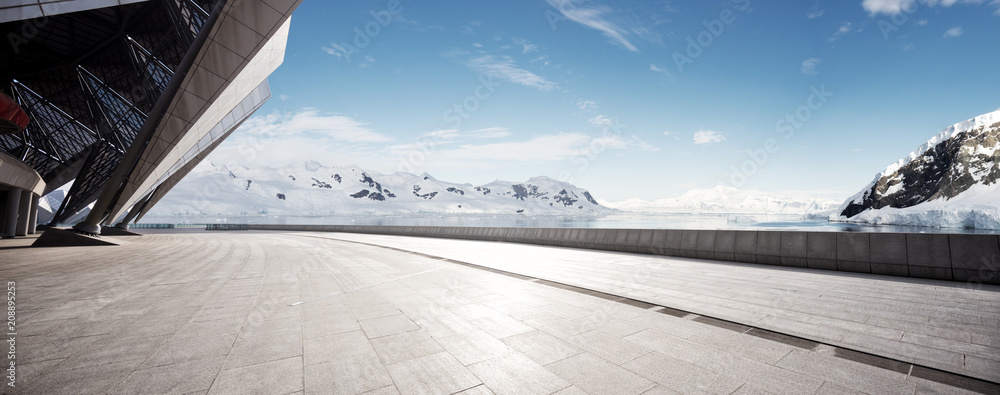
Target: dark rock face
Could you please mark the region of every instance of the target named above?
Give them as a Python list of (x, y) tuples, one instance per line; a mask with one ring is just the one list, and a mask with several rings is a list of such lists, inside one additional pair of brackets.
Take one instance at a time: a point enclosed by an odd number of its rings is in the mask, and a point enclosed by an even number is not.
[(524, 200), (524, 198), (528, 196), (528, 194), (527, 190), (524, 186), (520, 184), (515, 184), (517, 185), (512, 185), (512, 189), (514, 190), (514, 197), (515, 199)]
[(324, 188), (331, 189), (332, 185), (323, 181), (313, 178), (311, 179), (315, 182), (310, 186), (321, 188)]
[(350, 195), (353, 198), (357, 198), (355, 199), (367, 197), (370, 193), (370, 191), (366, 189), (364, 189), (354, 194)]
[(437, 194), (439, 192), (433, 192), (426, 194), (419, 194), (421, 187), (417, 185), (413, 185), (413, 194), (418, 197), (429, 200), (433, 199)]
[(456, 193), (464, 196), (465, 192), (462, 190), (457, 188), (451, 187), (447, 188), (448, 193), (449, 192)]
[(591, 203), (595, 205), (599, 205), (599, 204), (592, 196), (589, 192), (585, 191), (584, 190), (583, 194), (586, 200)]
[(284, 194), (278, 193), (277, 192), (276, 197), (280, 200), (286, 200), (286, 198)]
[(336, 182), (341, 183), (342, 183), (342, 179), (340, 175), (338, 174), (334, 174), (332, 177)]
[(868, 209), (879, 209), (884, 207), (903, 208), (941, 198), (949, 199), (967, 190), (975, 184), (992, 185), (1000, 180), (1000, 150), (995, 150), (1000, 139), (1000, 122), (962, 132), (929, 148), (920, 156), (903, 165), (890, 174), (885, 174), (875, 181), (859, 196), (845, 206), (840, 215), (848, 217), (852, 217)]
[(378, 192), (382, 192), (382, 188), (380, 184), (379, 183), (374, 181), (371, 177), (364, 173), (362, 173), (362, 179), (358, 181), (366, 184), (370, 187), (375, 187)]
[(474, 188), (477, 192), (481, 192), (484, 196), (489, 194), (491, 192), (490, 188), (480, 187), (476, 187)]
[(368, 195), (368, 199), (369, 198), (376, 201), (385, 201), (385, 197), (380, 193), (376, 192)]
[(253, 181), (251, 180), (247, 180), (247, 186), (246, 184), (245, 190), (249, 190), (251, 185)]
[(297, 179), (292, 175), (287, 176), (293, 181), (294, 181)]
[(393, 193), (388, 189), (384, 189), (383, 191), (387, 197), (392, 198), (396, 198), (396, 195)]
[[(565, 189), (562, 189), (553, 199), (567, 207), (572, 206), (579, 199), (573, 199)], [(575, 193), (574, 196), (575, 198)]]

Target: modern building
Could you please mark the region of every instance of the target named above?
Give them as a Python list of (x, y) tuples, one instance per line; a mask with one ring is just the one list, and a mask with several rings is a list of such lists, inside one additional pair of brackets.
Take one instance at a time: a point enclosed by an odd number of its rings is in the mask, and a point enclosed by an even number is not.
[(10, 120), (0, 131), (0, 190), (4, 224), (13, 223), (14, 235), (32, 232), (38, 209), (38, 198), (67, 185), (71, 185), (58, 207), (51, 207), (50, 224), (62, 224), (87, 215), (74, 229), (98, 235), (103, 224), (125, 226), (141, 216), (270, 97), (267, 78), (283, 61), (291, 14), (302, 0), (31, 0), (0, 3), (0, 84), (0, 92), (12, 99), (29, 118), (23, 129)]

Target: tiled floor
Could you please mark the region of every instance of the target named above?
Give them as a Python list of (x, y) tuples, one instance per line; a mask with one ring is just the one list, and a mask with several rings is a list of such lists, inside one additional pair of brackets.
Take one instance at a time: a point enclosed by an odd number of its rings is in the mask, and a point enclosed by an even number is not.
[[(967, 294), (948, 286), (823, 273), (509, 244), (337, 234), (196, 231), (192, 232), (154, 232), (141, 237), (120, 237), (122, 247), (28, 249), (21, 240), (0, 243), (0, 280), (17, 282), (17, 387), (13, 393), (267, 393), (485, 394), (494, 393), (627, 394), (654, 393), (888, 393), (998, 391), (997, 385), (898, 361), (896, 344), (924, 345), (916, 355), (947, 365), (955, 354), (977, 363), (974, 373), (995, 367), (997, 289)], [(894, 350), (889, 359), (840, 349), (826, 337), (851, 338), (858, 343)], [(465, 264), (335, 238), (381, 244), (461, 261)], [(488, 265), (527, 276), (508, 275), (468, 265)], [(877, 294), (886, 308), (872, 309), (865, 300)], [(928, 300), (919, 310), (905, 292)], [(538, 278), (585, 287), (600, 293), (554, 284)], [(814, 341), (774, 333), (787, 324), (787, 331)], [(879, 325), (850, 326), (861, 318)], [(626, 300), (608, 294), (623, 295), (655, 304)], [(840, 311), (809, 311), (834, 306)]]
[[(1000, 383), (1000, 287), (985, 285), (723, 262), (708, 263), (699, 260), (503, 243), (370, 235), (315, 233), (302, 236), (349, 240), (427, 254), (627, 297), (743, 324), (742, 332), (749, 327), (757, 327), (964, 375)], [(714, 341), (698, 337), (700, 343)]]

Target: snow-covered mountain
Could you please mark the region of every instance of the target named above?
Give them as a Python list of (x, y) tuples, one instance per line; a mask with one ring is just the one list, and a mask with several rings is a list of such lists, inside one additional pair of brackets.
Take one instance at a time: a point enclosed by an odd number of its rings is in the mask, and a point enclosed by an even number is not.
[(838, 210), (835, 220), (884, 224), (1000, 229), (1000, 109), (950, 126), (906, 157), (890, 165), (862, 190), (845, 201)]
[(283, 167), (254, 169), (217, 166), (206, 161), (200, 164), (178, 184), (148, 213), (150, 217), (215, 215), (226, 216), (253, 215), (337, 215), (434, 213), (545, 214), (601, 214), (615, 211), (599, 204), (588, 191), (547, 177), (534, 177), (525, 182), (495, 181), (486, 185), (458, 184), (438, 180), (426, 173), (419, 175), (401, 172), (388, 174), (366, 171), (357, 166), (342, 166), (326, 167), (315, 161), (291, 164)]
[(723, 213), (746, 214), (808, 214), (830, 212), (836, 208), (841, 201), (812, 192), (765, 192), (739, 189), (722, 185), (707, 189), (693, 189), (678, 197), (653, 200), (630, 199), (620, 202), (610, 202), (600, 201), (603, 205), (625, 211), (663, 213)]

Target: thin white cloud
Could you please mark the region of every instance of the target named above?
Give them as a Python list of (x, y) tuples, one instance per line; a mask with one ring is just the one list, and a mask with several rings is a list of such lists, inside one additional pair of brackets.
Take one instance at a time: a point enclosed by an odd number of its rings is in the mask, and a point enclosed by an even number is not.
[(817, 7), (813, 7), (809, 12), (807, 15), (808, 20), (809, 19), (813, 19), (818, 18), (824, 15), (826, 11)]
[(535, 58), (530, 61), (532, 63), (536, 63), (540, 62), (542, 66), (546, 66), (550, 65), (551, 61), (549, 60), (548, 59), (548, 55), (544, 55)]
[[(434, 139), (439, 143), (446, 143), (454, 140), (467, 139), (473, 138), (478, 139), (501, 138), (510, 136), (508, 129), (503, 127), (490, 127), (462, 132), (456, 129), (437, 130), (426, 133), (420, 136)], [(404, 146), (395, 146), (399, 148)]]
[(216, 163), (234, 164), (253, 167), (298, 162), (306, 159), (323, 160), (334, 158), (341, 163), (357, 163), (373, 169), (394, 169), (397, 159), (387, 160), (383, 150), (385, 144), (393, 140), (375, 131), (367, 124), (348, 116), (322, 113), (314, 109), (304, 109), (297, 112), (279, 112), (251, 117), (210, 155), (209, 159)]
[(358, 67), (368, 67), (376, 62), (375, 58), (371, 56), (365, 55), (362, 60), (358, 65)]
[(847, 22), (837, 29), (832, 36), (828, 38), (828, 41), (832, 42), (847, 34), (851, 32), (853, 24), (851, 22)]
[(908, 7), (912, 7), (916, 0), (863, 0), (862, 7), (871, 14), (884, 14), (893, 15), (898, 14), (905, 9), (911, 9)]
[(470, 137), (481, 139), (496, 138), (501, 138), (510, 136), (510, 133), (507, 128), (501, 127), (489, 127), (491, 128), (486, 128), (468, 131), (463, 134)]
[(330, 43), (329, 46), (323, 47), (322, 48), (323, 51), (328, 54), (334, 56), (339, 59), (350, 59), (350, 54), (347, 49), (335, 43)]
[[(525, 140), (492, 142), (479, 144), (471, 140), (466, 143), (452, 142), (438, 142), (433, 154), (434, 166), (458, 166), (467, 168), (494, 167), (499, 163), (525, 162), (530, 163), (538, 163), (564, 161), (576, 156), (591, 155), (595, 146), (606, 150), (654, 152), (660, 150), (635, 136), (626, 137), (619, 135), (592, 136), (580, 133), (558, 133), (531, 137)], [(420, 153), (425, 147), (417, 143), (395, 145), (388, 147), (389, 154), (394, 157), (406, 157)], [(445, 134), (452, 135), (452, 131), (441, 131)], [(495, 128), (483, 129), (487, 131)]]
[(547, 0), (548, 4), (560, 11), (566, 18), (583, 26), (600, 31), (612, 42), (625, 48), (633, 52), (639, 52), (638, 48), (635, 46), (625, 37), (631, 33), (609, 20), (608, 15), (611, 11), (611, 8), (604, 6), (596, 6), (588, 7), (575, 0)]
[(807, 75), (813, 75), (818, 74), (818, 67), (822, 64), (822, 60), (818, 58), (809, 58), (802, 62), (800, 70), (802, 74)]
[(550, 91), (558, 86), (557, 84), (531, 72), (517, 67), (513, 59), (508, 56), (501, 56), (485, 55), (469, 61), (468, 66), (474, 70), (482, 74), (495, 76), (497, 78), (522, 85), (538, 89), (545, 92)]
[(598, 115), (588, 120), (591, 124), (597, 127), (606, 127), (610, 126), (615, 122), (610, 118), (606, 117), (603, 115)]
[(963, 29), (960, 27), (954, 27), (950, 29), (949, 29), (944, 33), (943, 37), (948, 38), (953, 38), (961, 36), (963, 33)]
[(651, 71), (657, 73), (664, 74), (669, 76), (673, 76), (672, 75), (668, 70), (664, 68), (651, 63), (649, 69)]
[(525, 54), (538, 51), (538, 46), (530, 42), (529, 40), (521, 38), (514, 38), (513, 41), (514, 43), (522, 48), (522, 53), (526, 53)]
[[(439, 148), (434, 154), (436, 160), (454, 163), (489, 161), (506, 161), (549, 162), (567, 159), (581, 150), (591, 140), (588, 136), (581, 134), (555, 134), (549, 135), (537, 136), (525, 141), (500, 142), (484, 144), (463, 144), (453, 148)], [(415, 151), (415, 147), (409, 144), (388, 147), (390, 154), (399, 157), (406, 157)]]
[(444, 130), (437, 130), (425, 133), (420, 137), (426, 137), (438, 139), (448, 139), (456, 137), (459, 135), (459, 131), (456, 129), (446, 129)]
[(597, 108), (597, 104), (593, 101), (579, 101), (578, 100), (577, 105), (581, 110), (586, 110), (595, 109)]
[(719, 132), (715, 131), (707, 130), (701, 130), (694, 133), (693, 140), (694, 143), (700, 145), (716, 143), (719, 143), (726, 140), (726, 137)]
[[(920, 0), (918, 5), (918, 0), (862, 0), (862, 7), (872, 15), (882, 14), (889, 15), (897, 15), (910, 9), (910, 12), (919, 6), (927, 6), (934, 7), (939, 5), (945, 7), (949, 7), (957, 3), (977, 5), (982, 4), (984, 0)], [(1000, 7), (1000, 1), (994, 0), (989, 4)], [(1000, 14), (999, 9), (996, 14)]]
[(352, 143), (374, 143), (391, 141), (391, 138), (375, 132), (364, 123), (347, 116), (326, 114), (320, 114), (316, 109), (305, 109), (293, 114), (277, 112), (263, 116), (257, 116), (248, 120), (241, 128), (244, 132), (257, 136), (272, 137), (309, 134), (314, 137)]

